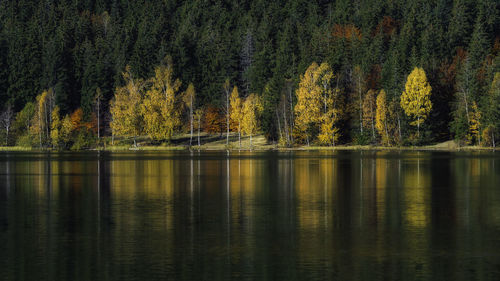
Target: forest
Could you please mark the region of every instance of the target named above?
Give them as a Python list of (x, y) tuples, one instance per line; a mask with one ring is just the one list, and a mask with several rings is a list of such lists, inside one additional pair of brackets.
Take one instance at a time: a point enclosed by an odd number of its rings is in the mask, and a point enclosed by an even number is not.
[(372, 145), (395, 146), (423, 145), (455, 140), (463, 145), (494, 146), (500, 137), (500, 2), (496, 0), (340, 0), (333, 1), (275, 0), (242, 1), (238, 0), (149, 1), (143, 0), (62, 0), (57, 1), (5, 0), (0, 3), (0, 145), (65, 149), (86, 149), (113, 143), (116, 139), (136, 146), (138, 136), (152, 144), (168, 144), (178, 134), (189, 135), (189, 145), (199, 144), (199, 133), (217, 135), (229, 142), (229, 137), (264, 135), (268, 142), (285, 147), (304, 145)]

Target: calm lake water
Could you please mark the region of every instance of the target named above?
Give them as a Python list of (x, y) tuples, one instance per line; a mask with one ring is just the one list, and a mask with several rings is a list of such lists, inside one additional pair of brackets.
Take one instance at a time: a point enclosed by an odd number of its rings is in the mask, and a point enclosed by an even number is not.
[(482, 153), (345, 151), (340, 152), (160, 152), (114, 153), (0, 153), (0, 280), (330, 280), (498, 280), (500, 276), (500, 153)]

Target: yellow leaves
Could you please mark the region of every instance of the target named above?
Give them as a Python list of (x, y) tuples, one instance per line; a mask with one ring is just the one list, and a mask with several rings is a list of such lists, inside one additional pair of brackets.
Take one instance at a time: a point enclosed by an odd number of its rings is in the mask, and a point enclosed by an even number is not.
[(470, 144), (474, 143), (474, 139), (479, 145), (481, 140), (480, 137), (481, 115), (482, 115), (476, 103), (477, 102), (473, 102), (471, 107), (471, 111), (469, 111), (469, 132), (467, 136), (468, 143)]
[(124, 136), (138, 136), (142, 130), (142, 118), (140, 111), (141, 97), (146, 83), (141, 79), (135, 79), (130, 72), (130, 68), (128, 65), (125, 72), (122, 75), (126, 83), (124, 87), (119, 87), (116, 89), (114, 98), (111, 102), (110, 111), (112, 115), (112, 120), (110, 125), (114, 134)]
[[(73, 113), (71, 119), (67, 114), (61, 121), (60, 116), (60, 110), (57, 105), (52, 112), (51, 115), (52, 116), (51, 133), (50, 134), (53, 147), (65, 148), (71, 139), (71, 135), (73, 131), (74, 127), (73, 122), (74, 124), (73, 116), (79, 116), (77, 109), (77, 114)], [(77, 124), (81, 124), (81, 121)], [(80, 111), (81, 113), (81, 108)]]
[(405, 90), (402, 94), (400, 104), (407, 116), (408, 116), (414, 119), (410, 124), (417, 126), (419, 131), (420, 126), (428, 116), (432, 108), (432, 104), (430, 100), (431, 91), (431, 87), (427, 81), (426, 75), (423, 69), (416, 67), (409, 75), (405, 86)]
[(257, 94), (250, 94), (245, 100), (243, 104), (242, 112), (243, 116), (242, 121), (242, 132), (247, 135), (254, 135), (258, 130), (258, 115), (262, 112), (263, 108), (260, 98)]
[(243, 107), (241, 99), (239, 96), (238, 89), (235, 85), (234, 87), (230, 97), (230, 117), (231, 121), (237, 124), (238, 128), (238, 129), (239, 134), (241, 130), (241, 123), (243, 116)]
[(59, 113), (59, 108), (57, 105), (52, 112), (51, 115), (52, 120), (51, 129), (50, 135), (52, 144), (54, 146), (59, 146), (60, 140), (60, 131), (61, 123)]
[(322, 90), (320, 85), (318, 82), (318, 77), (317, 73), (318, 67), (317, 63), (313, 62), (306, 71), (304, 75), (301, 75), (301, 79), (299, 85), (299, 87), (296, 91), (297, 103), (294, 109), (296, 115), (295, 124), (300, 132), (306, 133), (310, 126), (319, 121), (321, 116), (321, 94)]
[(374, 130), (375, 125), (376, 105), (376, 93), (374, 90), (370, 89), (366, 94), (363, 103), (362, 111), (363, 111), (362, 115), (363, 119), (363, 125), (365, 128), (369, 128), (370, 130)]
[(308, 144), (312, 132), (319, 124), (320, 134), (318, 137), (321, 143), (333, 145), (339, 136), (338, 129), (334, 127), (339, 118), (340, 108), (338, 100), (339, 93), (338, 89), (333, 89), (331, 83), (335, 76), (328, 63), (322, 63), (319, 67), (317, 63), (313, 62), (309, 67), (301, 78), (298, 89), (296, 91), (297, 103), (294, 109), (296, 116), (295, 123), (297, 138), (302, 140), (305, 136)]
[[(144, 99), (141, 104), (141, 110), (144, 121), (144, 128), (146, 132), (152, 139), (157, 140), (169, 139), (172, 137), (174, 130), (180, 123), (180, 116), (179, 107), (176, 106), (178, 101), (178, 93), (181, 83), (179, 79), (173, 80), (173, 70), (171, 60), (167, 57), (166, 64), (155, 68), (155, 77), (151, 78), (152, 86), (146, 93)], [(190, 106), (194, 100), (194, 85), (186, 91), (185, 99), (189, 99)]]
[(385, 145), (389, 145), (389, 141), (388, 126), (387, 124), (388, 120), (388, 109), (386, 97), (386, 92), (382, 89), (379, 93), (376, 100), (376, 121), (375, 126), (378, 132), (382, 139), (382, 143)]
[(334, 111), (330, 111), (329, 114), (324, 114), (322, 117), (322, 121), (320, 125), (320, 132), (318, 136), (318, 139), (321, 144), (326, 145), (335, 145), (338, 141), (340, 137), (339, 128), (335, 127), (336, 119), (335, 117), (337, 116)]

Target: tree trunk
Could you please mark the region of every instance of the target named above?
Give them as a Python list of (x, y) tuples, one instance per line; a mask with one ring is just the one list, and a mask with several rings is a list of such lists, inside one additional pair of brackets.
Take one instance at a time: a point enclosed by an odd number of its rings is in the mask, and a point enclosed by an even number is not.
[(190, 148), (192, 144), (193, 134), (193, 120), (194, 122), (193, 117), (194, 119), (193, 114), (193, 99), (191, 96), (190, 109), (190, 134), (191, 132), (190, 137)]
[(97, 121), (98, 131), (97, 129), (98, 139), (98, 143), (100, 140), (100, 102), (98, 102), (98, 106)]
[(134, 143), (134, 147), (137, 148), (136, 136), (133, 137)]
[(201, 125), (200, 123), (201, 121), (199, 117), (198, 122), (198, 147), (200, 147), (200, 129)]
[(278, 111), (279, 112), (278, 108), (276, 111), (276, 115), (278, 124), (278, 128), (280, 137), (280, 139), (283, 139), (283, 135), (282, 133), (280, 119)]
[(358, 85), (359, 103), (359, 111), (360, 125), (360, 129), (361, 135), (363, 132), (363, 126), (362, 122), (363, 118), (362, 113), (363, 109), (362, 108), (362, 97), (361, 84), (360, 77), (358, 77)]
[(420, 117), (418, 117), (417, 120), (417, 138), (419, 139), (420, 138), (419, 135), (420, 121), (419, 123)]
[(238, 121), (238, 133), (239, 147), (241, 150), (241, 128), (240, 121)]
[(227, 128), (226, 143), (227, 147), (229, 144), (229, 113), (229, 95), (230, 94), (226, 93), (226, 118)]
[(401, 127), (400, 120), (399, 112), (397, 116), (398, 120), (398, 129), (400, 143), (402, 140)]

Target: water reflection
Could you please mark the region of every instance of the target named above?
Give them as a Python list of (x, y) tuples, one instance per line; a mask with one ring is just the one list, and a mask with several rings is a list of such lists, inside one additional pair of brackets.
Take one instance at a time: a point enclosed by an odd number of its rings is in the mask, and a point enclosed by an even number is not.
[(500, 185), (498, 155), (494, 153), (364, 152), (231, 152), (107, 153), (0, 153), (0, 240), (0, 267), (5, 280), (29, 279), (44, 280), (146, 280), (150, 279), (201, 280), (259, 279), (264, 280), (318, 280), (331, 279), (354, 280), (493, 280), (500, 275)]

